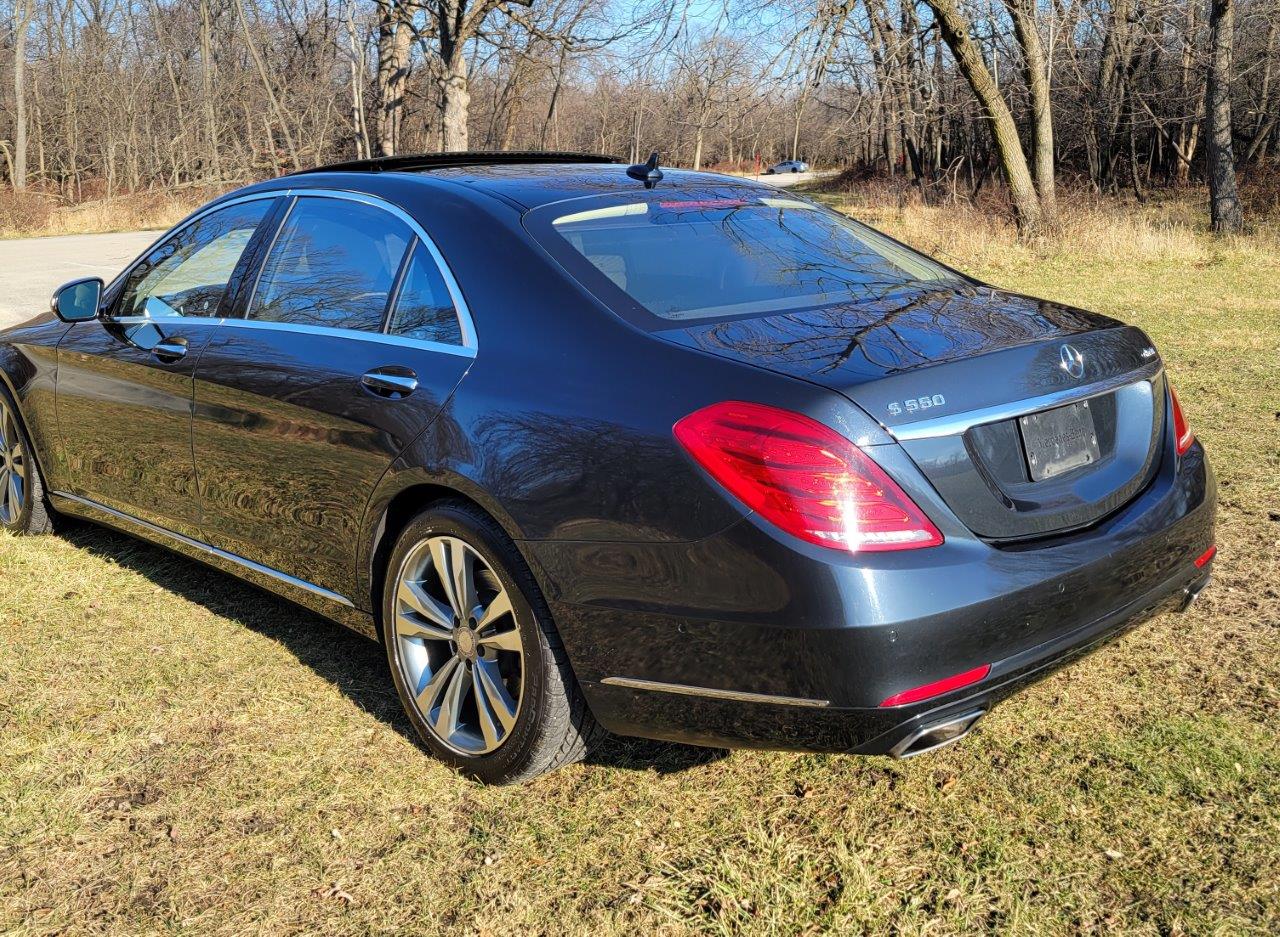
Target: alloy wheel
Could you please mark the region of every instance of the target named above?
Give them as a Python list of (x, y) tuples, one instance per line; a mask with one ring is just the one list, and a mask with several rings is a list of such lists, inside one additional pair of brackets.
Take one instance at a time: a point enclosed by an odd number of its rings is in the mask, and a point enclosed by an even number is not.
[(6, 403), (0, 400), (0, 524), (13, 525), (22, 514), (27, 483), (27, 463), (14, 415)]
[(395, 582), (395, 662), (423, 721), (438, 740), (452, 750), (470, 756), (486, 755), (500, 747), (509, 735), (519, 714), (524, 684), (524, 649), (511, 598), (488, 562), (469, 543), (452, 536), (433, 536), (416, 545), (403, 561)]

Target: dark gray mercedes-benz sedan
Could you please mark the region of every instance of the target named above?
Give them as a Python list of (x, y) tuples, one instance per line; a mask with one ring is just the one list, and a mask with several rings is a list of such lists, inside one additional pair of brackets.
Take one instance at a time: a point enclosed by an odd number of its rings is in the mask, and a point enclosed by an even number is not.
[(734, 178), (565, 154), (445, 154), (344, 164), (246, 187), (210, 203), (173, 229), (113, 281), (79, 280), (56, 293), (52, 311), (0, 333), (0, 522), (13, 533), (41, 533), (63, 514), (114, 526), (238, 575), (384, 642), (394, 687), (423, 743), (440, 758), (487, 782), (520, 781), (580, 757), (603, 731), (709, 744), (911, 756), (962, 737), (998, 700), (1162, 608), (1187, 604), (1209, 580), (1216, 484), (1152, 343), (1141, 331), (1095, 314), (987, 287), (805, 197)]

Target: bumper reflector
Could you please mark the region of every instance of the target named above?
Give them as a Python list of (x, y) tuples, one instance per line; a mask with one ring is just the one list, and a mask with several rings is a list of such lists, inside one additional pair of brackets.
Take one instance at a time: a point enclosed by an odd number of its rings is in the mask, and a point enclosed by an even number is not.
[(985, 664), (964, 672), (890, 696), (879, 704), (881, 708), (901, 705), (923, 701), (979, 682), (987, 676), (991, 668), (991, 664)]
[(1195, 565), (1197, 568), (1201, 568), (1214, 558), (1216, 551), (1216, 545), (1211, 547), (1195, 560)]

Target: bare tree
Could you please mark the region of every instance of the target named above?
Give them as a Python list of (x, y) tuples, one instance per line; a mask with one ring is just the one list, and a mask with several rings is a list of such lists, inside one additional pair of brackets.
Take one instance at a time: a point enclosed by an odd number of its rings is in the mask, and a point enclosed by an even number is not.
[(1055, 225), (1057, 218), (1053, 118), (1047, 60), (1040, 40), (1036, 14), (1036, 0), (1004, 0), (1012, 19), (1023, 62), (1023, 70), (1031, 105), (1033, 167), (1035, 188), (1039, 198), (1042, 221), (1047, 225)]
[(977, 46), (971, 37), (971, 27), (955, 0), (925, 0), (935, 17), (943, 38), (953, 54), (960, 70), (972, 89), (991, 128), (1002, 172), (1009, 190), (1019, 230), (1026, 236), (1039, 233), (1043, 218), (1041, 207), (1022, 146), (1016, 122)]
[(15, 103), (15, 122), (13, 168), (13, 185), (16, 190), (26, 189), (27, 177), (28, 122), (27, 111), (27, 99), (25, 87), (26, 67), (26, 45), (34, 8), (34, 0), (17, 0), (14, 12), (14, 29), (15, 33), (14, 48), (13, 83)]
[(1209, 0), (1210, 61), (1206, 87), (1206, 131), (1211, 224), (1214, 231), (1221, 234), (1234, 233), (1243, 228), (1243, 211), (1238, 193), (1232, 141), (1232, 111), (1230, 95), (1235, 7), (1234, 0)]

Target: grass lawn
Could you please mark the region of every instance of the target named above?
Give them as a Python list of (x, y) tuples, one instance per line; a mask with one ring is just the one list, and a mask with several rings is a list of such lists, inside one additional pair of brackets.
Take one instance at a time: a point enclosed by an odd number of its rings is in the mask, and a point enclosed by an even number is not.
[(1101, 310), (1144, 327), (1161, 347), (1192, 425), (1208, 448), (1222, 484), (1216, 582), (1187, 615), (1165, 615), (996, 709), (966, 743), (912, 762), (774, 753), (720, 752), (616, 739), (590, 761), (523, 788), (480, 788), (429, 760), (410, 739), (376, 646), (237, 581), (125, 537), (85, 526), (59, 537), (20, 540), (0, 535), (0, 932), (576, 932), (895, 931), (938, 934), (997, 928), (1050, 933), (1113, 930), (1158, 934), (1280, 930), (1280, 360), (1280, 269), (1274, 232), (1222, 247), (1174, 218), (1067, 239), (1077, 248), (1017, 246), (998, 228), (919, 208), (866, 211), (882, 226), (997, 284)]

